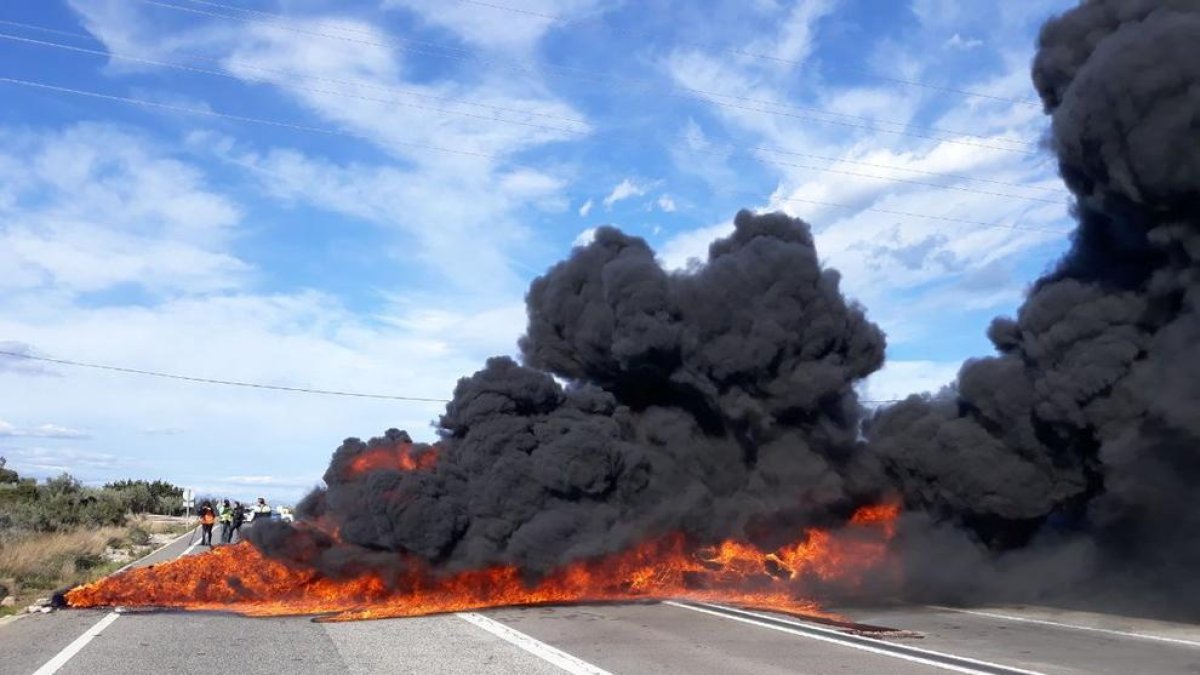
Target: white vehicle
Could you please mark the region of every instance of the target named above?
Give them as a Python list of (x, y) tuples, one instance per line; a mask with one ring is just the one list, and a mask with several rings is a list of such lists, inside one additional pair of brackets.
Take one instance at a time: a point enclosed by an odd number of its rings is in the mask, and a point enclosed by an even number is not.
[(263, 520), (276, 520), (284, 522), (294, 522), (294, 515), (292, 511), (289, 507), (280, 506), (274, 508), (269, 512), (258, 513), (252, 509), (247, 511), (245, 515), (245, 523), (253, 523), (256, 519)]

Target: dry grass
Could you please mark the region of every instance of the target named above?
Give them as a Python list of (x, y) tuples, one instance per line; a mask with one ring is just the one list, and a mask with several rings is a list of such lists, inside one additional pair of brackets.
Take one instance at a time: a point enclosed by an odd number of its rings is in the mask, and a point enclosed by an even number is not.
[(142, 529), (151, 534), (163, 534), (178, 535), (193, 528), (197, 525), (194, 520), (186, 520), (181, 517), (149, 516), (134, 516), (129, 521), (129, 526)]
[(0, 578), (17, 578), (34, 576), (46, 571), (50, 567), (62, 567), (64, 561), (74, 566), (75, 558), (88, 555), (101, 556), (110, 541), (126, 539), (129, 528), (121, 527), (106, 527), (97, 529), (83, 529), (71, 532), (61, 533), (29, 534), (0, 543)]
[(16, 596), (17, 606), (8, 611), (19, 610), (39, 597), (44, 597), (54, 590), (67, 585), (88, 582), (112, 572), (122, 564), (109, 561), (104, 554), (109, 546), (128, 546), (133, 526), (83, 529), (59, 533), (30, 533), (6, 537), (0, 543), (0, 584), (7, 589), (3, 592)]
[(0, 588), (0, 596), (7, 594), (15, 596), (18, 602), (14, 608), (0, 608), (0, 615), (16, 611), (61, 587), (92, 581), (121, 567), (123, 563), (110, 561), (105, 554), (109, 547), (131, 549), (138, 557), (158, 547), (148, 541), (149, 534), (178, 535), (193, 527), (181, 518), (137, 516), (129, 519), (126, 525), (95, 528), (81, 528), (74, 531), (47, 533), (2, 531), (0, 535)]

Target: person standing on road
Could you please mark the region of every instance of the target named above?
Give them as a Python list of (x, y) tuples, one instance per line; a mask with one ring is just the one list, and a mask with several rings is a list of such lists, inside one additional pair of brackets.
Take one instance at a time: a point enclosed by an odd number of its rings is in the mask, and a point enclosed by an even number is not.
[(198, 513), (202, 531), (201, 546), (212, 546), (212, 534), (213, 526), (216, 521), (216, 514), (210, 502), (204, 501), (201, 506)]
[(246, 514), (246, 510), (240, 501), (235, 501), (232, 512), (231, 541), (235, 538), (239, 541), (241, 540), (240, 529), (245, 520)]
[(270, 520), (271, 510), (264, 497), (259, 497), (253, 510), (254, 512), (253, 522), (265, 522)]
[(224, 499), (219, 508), (219, 520), (221, 524), (221, 544), (228, 544), (231, 542), (232, 532), (233, 510), (229, 499)]

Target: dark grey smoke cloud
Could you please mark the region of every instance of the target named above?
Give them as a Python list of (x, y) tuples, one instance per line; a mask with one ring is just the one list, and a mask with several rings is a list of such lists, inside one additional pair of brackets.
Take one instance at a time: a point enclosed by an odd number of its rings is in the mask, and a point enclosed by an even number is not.
[[(1168, 605), (1191, 615), (1200, 614), (1200, 511), (1191, 501), (1200, 482), (1200, 269), (1200, 58), (1200, 4), (1192, 0), (1097, 0), (1087, 2), (1042, 27), (1032, 77), (1053, 124), (1049, 144), (1058, 157), (1061, 174), (1076, 198), (1077, 229), (1070, 250), (1051, 272), (1037, 281), (1014, 319), (996, 319), (988, 332), (999, 356), (966, 362), (953, 389), (934, 396), (913, 397), (876, 415), (868, 426), (873, 448), (911, 507), (925, 512), (908, 527), (912, 590), (970, 597), (969, 586), (989, 597), (1094, 597), (1108, 603)], [(971, 545), (945, 527), (964, 524), (984, 547)], [(934, 557), (957, 561), (961, 574), (952, 573), (929, 564)]]
[(413, 453), (438, 452), (433, 468), (414, 472), (380, 469), (353, 476), (346, 468), (364, 453), (409, 442), (402, 431), (365, 443), (351, 438), (336, 452), (325, 483), (300, 506), (301, 520), (321, 527), (264, 527), (250, 532), (260, 549), (337, 575), (393, 565), (402, 551), (449, 570), (512, 562), (534, 575), (567, 561), (619, 550), (648, 537), (681, 530), (699, 543), (737, 535), (766, 545), (805, 526), (837, 524), (856, 508), (897, 489), (906, 503), (895, 545), (908, 571), (906, 592), (919, 599), (1063, 601), (1200, 615), (1200, 511), (1189, 501), (1200, 482), (1200, 119), (1200, 4), (1193, 0), (1092, 0), (1047, 23), (1040, 36), (1032, 77), (1053, 124), (1048, 143), (1076, 200), (1077, 231), (1064, 259), (1034, 284), (1015, 318), (998, 318), (987, 331), (998, 355), (966, 362), (954, 386), (936, 395), (916, 396), (876, 414), (863, 426), (852, 386), (883, 363), (884, 337), (839, 291), (837, 273), (820, 267), (807, 224), (781, 215), (737, 214), (735, 234), (712, 245), (707, 263), (688, 274), (665, 273), (644, 241), (608, 228), (532, 284), (528, 297), (529, 326), (520, 344), (524, 365), (499, 357), (460, 383), (439, 424), (439, 448), (416, 447)]
[(738, 213), (734, 234), (711, 245), (707, 265), (690, 274), (664, 272), (645, 242), (608, 227), (532, 284), (528, 297), (529, 330), (520, 343), (524, 364), (493, 357), (482, 371), (460, 381), (441, 421), (438, 462), (428, 471), (375, 470), (352, 478), (345, 469), (365, 451), (409, 441), (400, 431), (366, 444), (351, 438), (336, 452), (323, 488), (308, 497), (299, 509), (303, 518), (336, 524), (344, 544), (336, 546), (323, 535), (266, 528), (253, 539), (266, 551), (316, 564), (331, 573), (353, 572), (376, 552), (408, 552), (450, 570), (511, 562), (535, 574), (574, 559), (617, 551), (653, 536), (681, 531), (701, 544), (736, 535), (769, 544), (806, 526), (839, 523), (865, 502), (878, 498), (879, 472), (859, 441), (860, 409), (852, 386), (883, 363), (884, 335), (840, 295), (838, 273), (821, 268), (807, 223), (784, 216)]

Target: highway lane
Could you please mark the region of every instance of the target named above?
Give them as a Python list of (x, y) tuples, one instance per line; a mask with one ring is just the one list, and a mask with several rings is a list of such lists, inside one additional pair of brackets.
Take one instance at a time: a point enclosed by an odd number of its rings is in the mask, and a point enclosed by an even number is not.
[[(789, 618), (708, 612), (702, 607), (658, 603), (493, 610), (476, 614), (331, 624), (316, 623), (304, 618), (251, 619), (229, 614), (131, 611), (114, 618), (104, 610), (74, 610), (27, 617), (0, 627), (0, 673), (33, 673), (51, 662), (63, 674), (171, 672), (306, 673), (642, 673), (946, 673), (951, 671), (908, 656), (881, 653), (867, 647), (832, 642)], [(1026, 608), (989, 609), (982, 615), (939, 607), (843, 608), (853, 620), (920, 633), (921, 637), (893, 638), (884, 643), (976, 659), (979, 663), (956, 672), (1005, 672), (1004, 667), (1056, 675), (1080, 673), (1200, 673), (1200, 627), (1059, 613)], [(185, 537), (141, 564), (177, 557), (189, 548)], [(94, 638), (63, 659), (64, 650), (101, 621), (108, 621)]]

